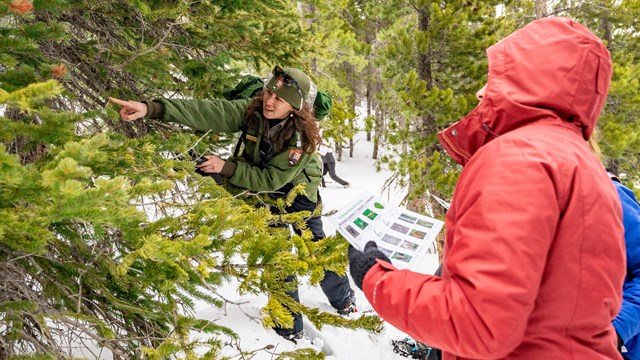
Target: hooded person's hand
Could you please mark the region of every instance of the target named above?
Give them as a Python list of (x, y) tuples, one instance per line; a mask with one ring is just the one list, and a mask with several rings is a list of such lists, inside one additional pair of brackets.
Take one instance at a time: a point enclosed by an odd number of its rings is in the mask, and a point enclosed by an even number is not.
[(348, 250), (349, 268), (354, 283), (362, 290), (362, 285), (364, 277), (371, 267), (372, 267), (377, 263), (376, 259), (380, 259), (389, 263), (392, 263), (387, 256), (379, 250), (375, 242), (370, 240), (365, 246), (364, 251), (360, 251), (350, 245)]

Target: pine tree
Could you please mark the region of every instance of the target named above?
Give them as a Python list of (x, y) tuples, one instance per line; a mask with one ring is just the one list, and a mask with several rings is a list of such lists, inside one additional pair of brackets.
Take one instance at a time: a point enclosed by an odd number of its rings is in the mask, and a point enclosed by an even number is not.
[(317, 78), (318, 85), (333, 97), (333, 108), (330, 117), (322, 121), (323, 138), (327, 145), (333, 143), (337, 159), (341, 159), (342, 151), (347, 143), (353, 151), (353, 137), (357, 130), (355, 120), (357, 115), (356, 106), (363, 92), (363, 85), (359, 80), (362, 76), (365, 64), (364, 56), (365, 46), (357, 37), (353, 30), (353, 22), (358, 20), (350, 16), (354, 6), (353, 1), (309, 1), (306, 8), (305, 17), (310, 20), (308, 24), (311, 37), (308, 51), (313, 58), (314, 73), (323, 74)]
[(408, 207), (419, 212), (432, 210), (436, 217), (443, 217), (443, 211), (431, 199), (430, 194), (449, 199), (456, 181), (458, 168), (444, 153), (436, 138), (437, 132), (466, 114), (476, 103), (472, 96), (486, 78), (486, 60), (482, 50), (495, 41), (500, 25), (495, 16), (494, 2), (478, 2), (456, 1), (451, 2), (423, 1), (411, 2), (412, 7), (400, 0), (386, 4), (397, 9), (407, 9), (402, 13), (398, 13), (396, 20), (380, 33), (379, 40), (382, 45), (377, 62), (382, 68), (383, 78), (388, 84), (378, 97), (392, 120), (388, 126), (387, 140), (401, 150), (398, 158), (384, 157), (398, 173), (400, 183), (408, 185)]
[[(110, 353), (117, 359), (179, 357), (217, 359), (223, 343), (216, 339), (221, 333), (236, 337), (232, 329), (191, 315), (195, 299), (220, 307), (226, 301), (215, 293), (216, 287), (229, 278), (238, 280), (240, 293), (263, 293), (269, 296), (263, 319), (265, 326), (291, 324), (290, 310), (304, 313), (317, 327), (327, 324), (380, 331), (380, 319), (367, 316), (351, 321), (291, 302), (284, 292), (290, 288), (281, 280), (289, 275), (309, 276), (311, 283), (319, 282), (325, 269), (345, 273), (346, 243), (336, 238), (311, 243), (309, 231), (291, 238), (287, 229), (269, 225), (302, 223), (307, 212), (274, 217), (264, 205), (258, 195), (220, 187), (211, 178), (196, 176), (186, 150), (194, 148), (202, 153), (221, 138), (216, 134), (193, 134), (156, 122), (123, 123), (113, 108), (104, 104), (106, 96), (142, 99), (176, 93), (181, 96), (214, 97), (234, 83), (238, 73), (271, 63), (296, 61), (304, 42), (295, 10), (288, 3), (276, 0), (256, 3), (232, 1), (195, 3), (143, 1), (105, 1), (86, 6), (85, 2), (33, 2), (18, 0), (0, 5), (0, 106), (5, 112), (0, 118), (0, 260), (0, 359), (21, 355), (37, 358), (72, 358), (65, 341)], [(271, 205), (282, 207), (303, 189), (296, 189), (288, 199), (280, 199)], [(201, 341), (189, 336), (194, 330), (211, 336)], [(287, 356), (308, 357), (308, 349)]]

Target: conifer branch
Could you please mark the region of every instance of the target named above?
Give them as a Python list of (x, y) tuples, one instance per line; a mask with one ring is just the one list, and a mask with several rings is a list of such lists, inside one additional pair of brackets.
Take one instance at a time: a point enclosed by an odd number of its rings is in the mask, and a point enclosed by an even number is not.
[[(165, 40), (172, 34), (172, 30), (176, 23), (170, 22), (168, 27), (163, 36), (158, 40), (154, 46), (148, 48), (143, 51), (139, 52), (127, 60), (122, 63), (118, 65), (117, 70), (124, 70), (127, 66), (133, 62), (138, 58), (149, 54), (156, 51), (165, 45)], [(144, 20), (140, 21), (144, 24)]]
[[(189, 152), (193, 150), (201, 141), (211, 133), (211, 130), (209, 130), (204, 134), (192, 145), (187, 149), (186, 153), (189, 154)], [(175, 157), (184, 157), (184, 154), (180, 154)]]

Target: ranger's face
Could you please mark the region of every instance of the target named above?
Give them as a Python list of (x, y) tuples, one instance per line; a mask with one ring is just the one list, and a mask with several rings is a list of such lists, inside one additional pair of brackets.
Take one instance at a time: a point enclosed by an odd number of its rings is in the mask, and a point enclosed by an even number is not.
[(267, 89), (265, 89), (263, 93), (263, 116), (268, 119), (283, 119), (287, 116), (292, 112), (293, 108), (289, 103), (275, 95), (274, 93)]

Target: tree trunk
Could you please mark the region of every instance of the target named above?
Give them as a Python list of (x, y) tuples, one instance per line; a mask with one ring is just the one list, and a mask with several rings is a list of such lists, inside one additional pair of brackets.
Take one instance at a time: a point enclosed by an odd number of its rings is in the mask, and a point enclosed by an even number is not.
[[(366, 118), (370, 120), (371, 114), (371, 107), (372, 109), (371, 100), (371, 80), (367, 81), (366, 90), (366, 107), (367, 105)], [(369, 128), (366, 132), (366, 139), (369, 143), (372, 139), (372, 135), (371, 137), (372, 132)]]
[(605, 43), (605, 45), (609, 48), (611, 48), (612, 40), (613, 42), (612, 37), (611, 24), (606, 16), (602, 16), (601, 19), (601, 27), (603, 31), (603, 39)]
[(382, 130), (384, 121), (383, 114), (378, 107), (375, 111), (374, 133), (375, 135), (373, 141), (373, 145), (372, 157), (375, 161), (378, 159), (380, 140), (382, 134)]
[[(431, 63), (432, 51), (430, 43), (427, 50), (418, 54), (418, 67), (417, 71), (421, 80), (426, 82), (427, 92), (433, 88), (433, 77)], [(422, 194), (415, 193), (414, 181), (409, 180), (408, 192), (412, 197), (408, 202), (407, 209), (421, 213), (432, 207), (432, 200), (428, 193)], [(437, 128), (433, 117), (429, 115), (425, 115), (418, 119), (418, 124), (416, 124), (416, 129), (419, 137), (425, 137), (437, 131)], [(430, 10), (428, 5), (423, 8), (418, 10), (419, 29), (422, 33), (430, 29)], [(435, 150), (435, 143), (426, 149), (423, 155), (425, 159), (430, 157)], [(420, 174), (418, 177), (423, 178), (428, 174)], [(416, 182), (421, 179), (415, 179)]]

